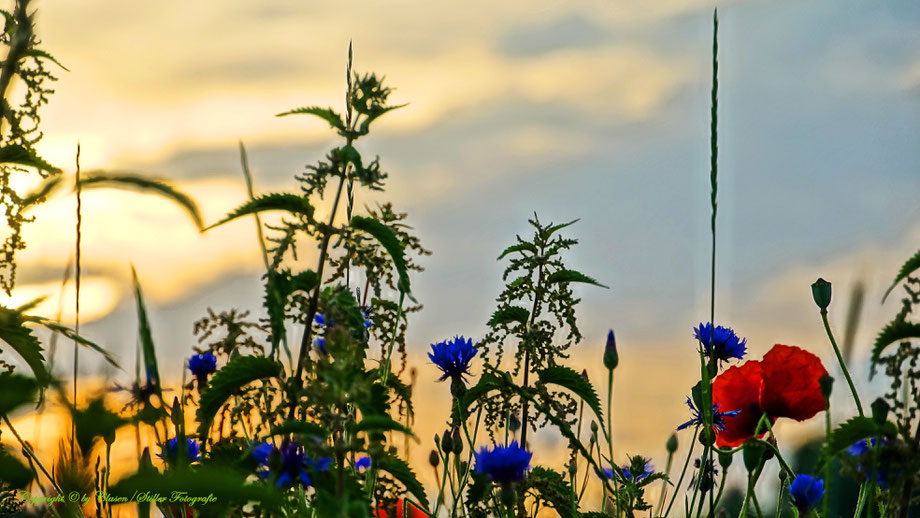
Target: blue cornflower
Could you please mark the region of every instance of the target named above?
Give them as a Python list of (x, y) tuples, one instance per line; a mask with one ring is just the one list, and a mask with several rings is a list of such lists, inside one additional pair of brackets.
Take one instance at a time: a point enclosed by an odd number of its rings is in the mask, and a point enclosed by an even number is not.
[[(654, 468), (649, 462), (645, 462), (644, 469), (643, 473), (636, 475), (634, 480), (638, 481), (643, 479), (654, 473)], [(633, 475), (630, 471), (631, 466), (627, 465), (621, 467), (625, 480), (633, 480)]]
[(216, 371), (217, 364), (217, 360), (213, 353), (209, 352), (205, 352), (190, 357), (188, 361), (188, 367), (192, 374), (202, 383), (206, 382), (208, 376)]
[(269, 443), (262, 443), (253, 448), (252, 455), (263, 468), (257, 473), (263, 478), (276, 477), (275, 486), (280, 487), (288, 487), (298, 483), (306, 487), (311, 486), (311, 480), (306, 470), (319, 471), (325, 471), (330, 469), (332, 461), (328, 456), (316, 460), (306, 457), (302, 446), (293, 441), (283, 443), (280, 449)]
[[(161, 453), (156, 455), (170, 465), (176, 463), (179, 459), (179, 445), (177, 437), (168, 440), (161, 447)], [(186, 451), (188, 462), (194, 462), (200, 460), (200, 446), (197, 440), (186, 437)]]
[(444, 373), (438, 381), (443, 381), (450, 377), (455, 382), (466, 382), (465, 376), (469, 374), (470, 362), (478, 352), (471, 339), (465, 339), (461, 335), (449, 340), (430, 345), (432, 350), (428, 354), (430, 360)]
[[(714, 357), (718, 362), (724, 362), (733, 358), (738, 359), (742, 359), (746, 353), (746, 339), (738, 337), (732, 329), (717, 325), (713, 331), (711, 323), (700, 323), (699, 327), (694, 328), (694, 337), (702, 343), (706, 356)], [(712, 338), (712, 344), (709, 343)]]
[(795, 477), (789, 486), (789, 490), (793, 505), (798, 509), (800, 516), (805, 516), (809, 511), (815, 507), (824, 495), (824, 481), (806, 474), (802, 474)]
[(324, 355), (328, 353), (325, 345), (325, 341), (324, 337), (317, 337), (314, 341), (314, 349)]
[(369, 308), (362, 308), (362, 314), (364, 318), (364, 324), (365, 328), (369, 328), (373, 326), (373, 322), (371, 317), (370, 310)]
[[(876, 442), (876, 438), (871, 438), (867, 440), (861, 440), (848, 447), (847, 451), (851, 456), (856, 457), (867, 456), (864, 458), (870, 458), (869, 454), (875, 450)], [(875, 469), (876, 473), (876, 484), (883, 490), (888, 489), (888, 484), (887, 477), (889, 469), (888, 463), (881, 460), (879, 463), (879, 467)], [(873, 468), (858, 464), (856, 470), (865, 475), (870, 476)], [(884, 438), (881, 438), (880, 447), (886, 446), (888, 441)]]
[[(724, 430), (725, 426), (725, 417), (733, 417), (738, 415), (742, 411), (738, 410), (724, 412), (719, 409), (718, 403), (713, 403), (713, 427), (718, 431)], [(686, 402), (692, 413), (693, 417), (688, 421), (677, 427), (677, 430), (681, 430), (691, 426), (698, 426), (703, 424), (703, 418), (702, 414), (694, 405), (691, 398), (688, 396)]]
[(513, 441), (508, 446), (496, 445), (492, 449), (484, 448), (475, 453), (476, 461), (476, 472), (488, 475), (490, 481), (506, 484), (523, 480), (525, 476), (525, 471), (530, 468), (529, 464), (533, 454), (520, 446), (517, 441)]
[(322, 328), (334, 325), (332, 318), (327, 318), (325, 314), (321, 313), (317, 313), (314, 317), (314, 321), (318, 326)]
[(360, 472), (368, 469), (371, 465), (371, 458), (368, 456), (363, 456), (355, 461), (355, 469)]

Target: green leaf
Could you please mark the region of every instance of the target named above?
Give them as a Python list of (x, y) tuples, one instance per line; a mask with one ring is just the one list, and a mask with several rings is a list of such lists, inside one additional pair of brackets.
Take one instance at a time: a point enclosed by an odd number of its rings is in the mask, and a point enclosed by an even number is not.
[(528, 323), (530, 316), (529, 310), (518, 306), (506, 306), (496, 310), (491, 317), (487, 325), (491, 327), (513, 322), (517, 322), (524, 326)]
[(525, 490), (535, 490), (544, 501), (548, 502), (560, 518), (578, 518), (575, 501), (577, 497), (565, 477), (553, 470), (536, 465), (528, 474), (524, 484)]
[(243, 387), (255, 381), (280, 375), (283, 366), (270, 358), (262, 356), (238, 356), (231, 359), (229, 363), (215, 373), (201, 395), (196, 417), (199, 423), (198, 435), (202, 443), (206, 442), (212, 421), (223, 405), (231, 396), (238, 393)]
[(36, 204), (38, 201), (43, 199), (53, 192), (62, 183), (62, 176), (58, 175), (56, 176), (52, 176), (44, 180), (36, 189), (29, 193), (23, 198), (22, 203), (23, 207), (29, 207)]
[(0, 416), (5, 415), (9, 415), (19, 407), (34, 401), (39, 387), (38, 382), (34, 379), (12, 373), (4, 373), (0, 375)]
[(547, 228), (543, 231), (542, 236), (543, 240), (548, 240), (551, 235), (559, 230), (563, 229), (574, 224), (580, 220), (576, 219), (567, 223), (554, 225)]
[(390, 227), (375, 218), (359, 216), (353, 216), (350, 225), (354, 229), (363, 231), (369, 234), (373, 237), (381, 244), (391, 257), (398, 274), (399, 278), (397, 286), (402, 293), (410, 293), (410, 283), (404, 249), (404, 245), (400, 242), (395, 233)]
[(96, 438), (104, 438), (109, 437), (113, 440), (117, 429), (129, 422), (105, 408), (104, 400), (100, 398), (91, 401), (85, 409), (71, 409), (76, 435), (76, 440), (84, 456), (89, 456), (91, 449)]
[(109, 489), (111, 495), (130, 498), (135, 494), (145, 492), (167, 496), (176, 491), (185, 493), (190, 497), (206, 497), (213, 494), (214, 500), (207, 504), (200, 504), (201, 508), (210, 510), (216, 507), (223, 507), (229, 504), (243, 504), (256, 501), (268, 506), (274, 506), (280, 503), (281, 497), (272, 487), (262, 484), (246, 482), (246, 476), (231, 469), (201, 466), (194, 469), (171, 470), (161, 474), (155, 471), (136, 473), (122, 479)]
[(127, 173), (110, 173), (97, 171), (89, 173), (87, 177), (80, 179), (79, 184), (83, 189), (92, 188), (106, 188), (127, 189), (156, 194), (174, 202), (186, 211), (200, 232), (204, 230), (203, 221), (196, 203), (191, 197), (175, 188), (163, 180), (148, 178), (140, 175)]
[(374, 458), (372, 461), (377, 469), (383, 470), (389, 472), (392, 476), (406, 487), (410, 494), (412, 494), (424, 508), (428, 509), (429, 503), (423, 487), (412, 470), (406, 462), (399, 458), (391, 455), (382, 455)]
[(61, 173), (60, 169), (55, 167), (40, 157), (32, 150), (17, 144), (11, 144), (0, 148), (0, 163), (9, 163), (41, 170), (53, 173)]
[(50, 61), (54, 63), (64, 70), (70, 73), (70, 70), (62, 64), (55, 58), (47, 52), (36, 48), (31, 48), (24, 54), (27, 56), (45, 59)]
[(307, 199), (301, 196), (291, 193), (271, 193), (250, 200), (246, 202), (218, 222), (204, 229), (207, 230), (211, 229), (244, 216), (253, 215), (261, 212), (278, 210), (288, 212), (296, 216), (301, 216), (311, 220), (314, 213), (314, 209)]
[(471, 474), (472, 481), (467, 492), (467, 501), (468, 505), (474, 506), (485, 499), (491, 487), (491, 482), (486, 474), (473, 471)]
[(40, 386), (46, 386), (50, 380), (50, 376), (45, 365), (41, 345), (30, 329), (24, 326), (24, 321), (20, 313), (0, 305), (0, 339), (7, 344), (20, 355), (33, 372)]
[(360, 432), (379, 432), (398, 431), (414, 437), (412, 430), (401, 423), (393, 419), (387, 415), (368, 415), (363, 417), (360, 421), (351, 426), (350, 430), (355, 433)]
[(920, 323), (909, 322), (898, 316), (882, 330), (876, 339), (874, 345), (871, 360), (873, 364), (877, 363), (885, 349), (892, 343), (913, 338), (920, 338)]
[(919, 251), (904, 263), (900, 269), (898, 274), (891, 285), (884, 294), (882, 301), (884, 301), (897, 284), (905, 279), (912, 273), (920, 267), (920, 251)]
[(573, 270), (558, 270), (547, 276), (545, 280), (546, 284), (559, 283), (570, 283), (574, 282), (590, 284), (604, 288), (608, 288), (608, 287), (581, 273)]
[(324, 440), (328, 437), (329, 433), (324, 427), (316, 423), (303, 421), (285, 421), (285, 422), (270, 429), (269, 436), (294, 434), (318, 438)]
[[(473, 404), (481, 399), (490, 392), (495, 390), (499, 390), (505, 385), (499, 377), (490, 372), (483, 372), (476, 384), (471, 387), (470, 386), (457, 403), (452, 409), (452, 415), (454, 419), (461, 420), (465, 419), (468, 415), (468, 410)], [(462, 410), (462, 415), (458, 415), (458, 410)]]
[[(161, 401), (165, 404), (162, 397), (161, 386), (155, 347), (142, 293), (135, 269), (132, 264), (132, 276), (135, 293), (138, 322), (138, 332), (142, 353), (146, 383), (154, 386)], [(140, 380), (136, 381), (140, 384)]]
[(336, 150), (339, 159), (344, 163), (350, 163), (359, 171), (363, 169), (362, 160), (361, 156), (357, 149), (350, 145), (346, 145)]
[(408, 105), (408, 103), (405, 104), (385, 107), (367, 116), (362, 122), (359, 128), (358, 135), (366, 135), (369, 131), (369, 127), (371, 123), (384, 114), (390, 111), (404, 107)]
[(109, 352), (97, 344), (86, 338), (78, 334), (72, 329), (42, 317), (24, 315), (23, 318), (28, 321), (38, 324), (54, 332), (59, 333), (67, 338), (75, 341), (99, 354), (112, 366), (121, 369), (120, 365), (116, 362)]
[(529, 242), (523, 242), (508, 247), (498, 256), (497, 260), (500, 260), (506, 256), (512, 253), (521, 253), (525, 251), (528, 251), (534, 254), (538, 253), (537, 247), (533, 244)]
[(0, 447), (0, 486), (5, 485), (14, 490), (23, 489), (32, 481), (32, 471), (16, 458), (11, 455)]
[(551, 384), (560, 386), (574, 393), (587, 403), (594, 412), (603, 429), (604, 420), (599, 398), (592, 384), (584, 377), (571, 368), (563, 366), (553, 366), (544, 369), (538, 372), (538, 378), (542, 384)]
[(832, 432), (827, 441), (824, 448), (825, 460), (829, 460), (858, 441), (867, 439), (877, 436), (891, 436), (896, 435), (897, 431), (893, 423), (887, 422), (880, 427), (871, 417), (863, 417), (857, 416), (841, 424)]
[(281, 117), (298, 114), (304, 114), (316, 116), (326, 121), (331, 127), (340, 131), (345, 131), (345, 126), (340, 115), (335, 112), (331, 107), (325, 108), (315, 106), (308, 106), (295, 109), (285, 112), (277, 114), (276, 117)]

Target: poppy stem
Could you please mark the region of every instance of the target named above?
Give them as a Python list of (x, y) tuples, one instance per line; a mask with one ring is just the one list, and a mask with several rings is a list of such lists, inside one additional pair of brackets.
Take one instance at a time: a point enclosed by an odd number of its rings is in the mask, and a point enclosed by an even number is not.
[(848, 369), (831, 330), (827, 316), (827, 310), (823, 307), (820, 312), (823, 323), (828, 337), (830, 341), (842, 371), (847, 382), (857, 407), (858, 412), (861, 417), (865, 415), (857, 392)]

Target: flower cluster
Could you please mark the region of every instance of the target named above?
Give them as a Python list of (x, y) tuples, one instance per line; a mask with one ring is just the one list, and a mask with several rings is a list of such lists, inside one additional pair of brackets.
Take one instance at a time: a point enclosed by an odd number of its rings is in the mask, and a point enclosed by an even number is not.
[(766, 426), (757, 427), (762, 417), (766, 416), (770, 424), (782, 417), (803, 421), (812, 417), (825, 409), (825, 399), (821, 390), (820, 379), (828, 374), (818, 357), (798, 347), (776, 344), (764, 357), (762, 361), (749, 361), (742, 365), (729, 368), (713, 381), (712, 390), (713, 402), (721, 408), (737, 409), (741, 412), (732, 418), (724, 421), (724, 427), (716, 432), (716, 444), (720, 447), (735, 447), (752, 438), (766, 433)]

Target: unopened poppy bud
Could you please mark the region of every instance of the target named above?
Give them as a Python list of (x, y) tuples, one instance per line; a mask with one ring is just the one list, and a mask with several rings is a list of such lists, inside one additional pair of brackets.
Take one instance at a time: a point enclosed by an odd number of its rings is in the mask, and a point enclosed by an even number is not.
[(819, 379), (819, 383), (822, 394), (825, 398), (825, 402), (829, 405), (829, 401), (832, 391), (833, 386), (834, 378), (826, 374)]
[(437, 451), (432, 449), (429, 455), (429, 462), (431, 466), (437, 468), (439, 464), (440, 459)]
[(731, 452), (721, 451), (718, 454), (719, 463), (723, 470), (728, 468), (732, 463), (733, 459), (733, 455)]
[(590, 425), (590, 429), (593, 435), (597, 436), (596, 435), (598, 431), (598, 424), (594, 421), (592, 421)]
[(704, 428), (700, 430), (698, 441), (704, 446), (712, 446), (715, 442), (715, 431), (711, 428)]
[(441, 437), (441, 448), (445, 455), (450, 453), (453, 448), (453, 442), (451, 436), (451, 431), (447, 429)]
[(603, 358), (604, 366), (609, 370), (614, 370), (618, 365), (619, 360), (616, 345), (615, 336), (613, 330), (609, 330)]
[(887, 421), (887, 417), (890, 410), (890, 405), (882, 398), (877, 398), (871, 405), (873, 420), (879, 425), (883, 425)]
[(778, 477), (781, 484), (786, 480), (788, 475), (784, 469), (780, 469), (779, 474), (778, 472)]
[(458, 427), (455, 427), (452, 434), (452, 452), (456, 455), (462, 454), (463, 449), (463, 441)]
[(756, 470), (764, 460), (764, 450), (766, 449), (763, 445), (752, 440), (751, 440), (744, 443), (742, 447), (742, 455), (746, 470), (750, 473)]
[(678, 439), (676, 433), (672, 433), (666, 443), (666, 449), (669, 454), (672, 454), (676, 452), (678, 448)]
[(826, 311), (831, 301), (832, 291), (832, 287), (831, 283), (826, 281), (822, 278), (820, 278), (811, 285), (813, 298), (816, 304), (822, 311)]

